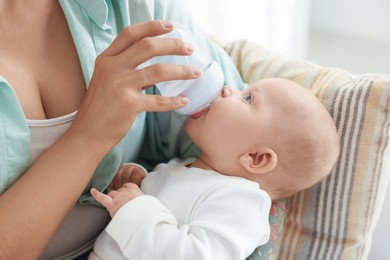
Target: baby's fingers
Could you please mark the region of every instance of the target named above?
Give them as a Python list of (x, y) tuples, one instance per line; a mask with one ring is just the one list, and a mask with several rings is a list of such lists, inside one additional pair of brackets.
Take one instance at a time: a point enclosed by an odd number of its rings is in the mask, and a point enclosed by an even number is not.
[(139, 187), (141, 184), (142, 179), (147, 175), (146, 169), (139, 165), (134, 163), (129, 163), (123, 166), (127, 167), (122, 172), (121, 179), (121, 183), (124, 184), (128, 182), (131, 182), (137, 184)]
[(104, 207), (109, 208), (111, 206), (112, 202), (113, 199), (109, 196), (105, 194), (101, 193), (101, 192), (94, 188), (91, 188), (90, 192), (94, 199), (103, 205)]

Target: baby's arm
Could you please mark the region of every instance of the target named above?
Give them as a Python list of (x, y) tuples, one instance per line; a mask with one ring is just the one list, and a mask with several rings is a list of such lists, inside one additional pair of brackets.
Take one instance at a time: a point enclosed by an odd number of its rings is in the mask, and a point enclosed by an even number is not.
[(105, 231), (99, 238), (99, 246), (95, 245), (94, 252), (103, 259), (109, 259), (111, 256), (104, 257), (110, 244), (115, 244), (121, 249), (121, 254), (128, 259), (237, 259), (244, 259), (260, 244), (266, 243), (269, 235), (268, 214), (270, 203), (269, 197), (265, 195), (263, 191), (244, 187), (225, 187), (221, 189), (212, 187), (207, 194), (200, 197), (192, 211), (190, 223), (186, 224), (178, 223), (176, 218), (157, 198), (147, 195), (138, 197), (121, 208), (112, 220)]
[(145, 169), (141, 166), (134, 163), (122, 164), (119, 169), (111, 183), (110, 182), (109, 188), (113, 190), (106, 195), (93, 188), (91, 190), (91, 195), (100, 203), (105, 207), (112, 217), (114, 216), (119, 209), (129, 201), (144, 194), (139, 187), (143, 179), (147, 173)]

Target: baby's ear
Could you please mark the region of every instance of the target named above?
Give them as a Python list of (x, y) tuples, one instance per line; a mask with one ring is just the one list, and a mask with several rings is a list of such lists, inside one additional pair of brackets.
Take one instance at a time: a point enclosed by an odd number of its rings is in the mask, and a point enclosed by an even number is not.
[(272, 170), (276, 167), (277, 163), (277, 156), (276, 154), (271, 148), (267, 147), (259, 147), (255, 153), (246, 153), (240, 156), (239, 161), (239, 162), (245, 169), (251, 173), (255, 174), (260, 173), (264, 173), (268, 172)]

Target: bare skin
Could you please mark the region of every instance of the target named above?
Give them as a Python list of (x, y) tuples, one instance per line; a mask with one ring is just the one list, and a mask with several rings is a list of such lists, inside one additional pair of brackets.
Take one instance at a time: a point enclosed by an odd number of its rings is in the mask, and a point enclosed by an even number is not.
[(74, 44), (63, 13), (57, 1), (40, 1), (26, 4), (19, 1), (2, 1), (0, 5), (1, 10), (0, 23), (1, 38), (0, 45), (0, 74), (7, 79), (13, 87), (18, 97), (27, 118), (32, 119), (43, 119), (61, 116), (77, 110), (86, 92), (86, 88), (80, 65)]
[[(152, 22), (129, 27), (97, 58), (94, 74), (87, 93), (80, 64), (70, 32), (63, 13), (57, 1), (47, 0), (36, 1), (28, 0), (14, 1), (0, 1), (0, 66), (0, 74), (10, 82), (18, 97), (26, 118), (33, 119), (43, 119), (57, 117), (78, 110), (77, 116), (70, 129), (37, 160), (16, 183), (0, 196), (0, 259), (37, 259), (67, 214), (71, 209), (103, 157), (125, 134), (140, 111), (165, 111), (175, 109), (186, 104), (187, 100), (178, 98), (164, 98), (142, 94), (141, 89), (164, 80), (196, 78), (200, 75), (197, 71), (188, 67), (164, 65), (150, 67), (136, 72), (135, 67), (153, 56), (168, 54), (190, 55), (191, 51), (180, 41), (147, 38), (172, 31), (171, 26), (158, 22)], [(132, 112), (123, 115), (123, 110)]]

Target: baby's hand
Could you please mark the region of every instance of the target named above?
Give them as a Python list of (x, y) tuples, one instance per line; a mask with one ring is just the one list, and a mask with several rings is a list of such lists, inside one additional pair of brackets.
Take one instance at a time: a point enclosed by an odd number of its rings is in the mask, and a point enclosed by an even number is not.
[(107, 210), (109, 212), (111, 217), (113, 217), (119, 209), (129, 201), (135, 198), (144, 194), (136, 184), (132, 183), (125, 183), (122, 187), (117, 190), (110, 191), (107, 195), (93, 188), (90, 191), (91, 195), (95, 198), (95, 200), (102, 204)]
[(113, 190), (116, 190), (123, 186), (124, 184), (129, 182), (134, 183), (139, 186), (141, 185), (141, 180), (145, 177), (147, 173), (145, 169), (141, 166), (137, 164), (133, 163), (127, 163), (129, 164), (125, 164), (121, 165), (119, 169), (111, 183), (109, 184), (109, 188)]

